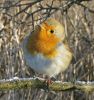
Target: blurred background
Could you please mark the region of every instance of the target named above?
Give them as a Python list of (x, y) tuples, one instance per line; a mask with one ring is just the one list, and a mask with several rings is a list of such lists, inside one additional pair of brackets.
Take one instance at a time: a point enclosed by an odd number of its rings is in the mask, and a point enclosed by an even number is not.
[[(66, 72), (62, 73), (61, 73), (57, 76), (57, 80), (65, 81), (69, 82), (74, 81), (90, 81), (90, 82), (94, 81), (94, 0), (0, 0), (0, 80), (12, 78), (16, 76), (21, 78), (32, 77), (33, 75), (32, 71), (31, 70), (26, 64), (23, 57), (23, 53), (20, 47), (21, 41), (24, 37), (26, 35), (34, 30), (35, 25), (42, 23), (45, 20), (50, 17), (52, 17), (56, 19), (61, 23), (63, 24), (65, 28), (65, 32), (67, 40), (73, 52), (73, 60), (70, 65)], [(79, 91), (71, 91), (59, 92), (55, 93), (42, 91), (37, 89), (33, 89), (27, 88), (28, 89), (24, 89), (5, 91), (0, 91), (0, 100), (94, 100), (94, 93), (87, 94), (83, 92)]]

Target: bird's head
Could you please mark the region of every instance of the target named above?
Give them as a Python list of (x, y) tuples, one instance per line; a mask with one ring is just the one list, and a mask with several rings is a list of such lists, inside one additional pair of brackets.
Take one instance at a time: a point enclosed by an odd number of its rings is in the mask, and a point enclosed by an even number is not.
[(65, 36), (64, 32), (64, 28), (62, 24), (60, 24), (57, 20), (53, 19), (49, 19), (47, 20), (40, 25), (37, 25), (35, 28), (35, 30), (30, 36), (27, 43), (27, 48), (29, 51), (29, 52), (33, 54), (33, 53), (38, 52), (36, 53), (41, 53), (45, 55), (47, 55), (51, 53), (54, 54), (54, 52), (56, 48), (62, 41), (63, 39), (64, 41)]

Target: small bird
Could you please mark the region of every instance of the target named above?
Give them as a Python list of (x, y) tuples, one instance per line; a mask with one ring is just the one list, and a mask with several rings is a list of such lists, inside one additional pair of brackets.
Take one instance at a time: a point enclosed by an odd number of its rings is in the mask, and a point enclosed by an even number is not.
[(34, 32), (31, 33), (23, 39), (22, 46), (24, 57), (26, 61), (26, 62), (34, 71), (44, 75), (47, 75), (49, 77), (54, 77), (54, 76), (59, 74), (60, 72), (64, 72), (68, 67), (71, 61), (72, 57), (72, 53), (68, 45), (64, 42), (66, 38), (65, 37), (64, 28), (62, 24), (61, 24), (56, 20), (52, 18), (50, 18), (48, 19), (41, 24), (36, 26), (35, 25), (35, 29)]

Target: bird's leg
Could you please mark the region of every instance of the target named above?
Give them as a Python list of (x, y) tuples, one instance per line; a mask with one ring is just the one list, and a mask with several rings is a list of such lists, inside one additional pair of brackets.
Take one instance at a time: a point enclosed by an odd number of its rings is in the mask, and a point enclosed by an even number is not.
[(49, 85), (53, 83), (53, 81), (57, 80), (53, 77), (50, 77), (46, 75), (42, 76), (45, 78), (45, 81), (44, 81), (49, 88)]

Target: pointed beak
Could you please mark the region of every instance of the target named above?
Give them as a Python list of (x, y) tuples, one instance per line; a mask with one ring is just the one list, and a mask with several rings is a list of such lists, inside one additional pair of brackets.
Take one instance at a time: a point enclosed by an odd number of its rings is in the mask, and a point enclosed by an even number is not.
[(36, 34), (38, 38), (43, 39), (44, 38), (46, 34), (45, 35), (46, 31), (45, 33), (45, 28), (44, 24), (40, 24), (42, 25), (37, 25), (35, 28), (35, 34)]

